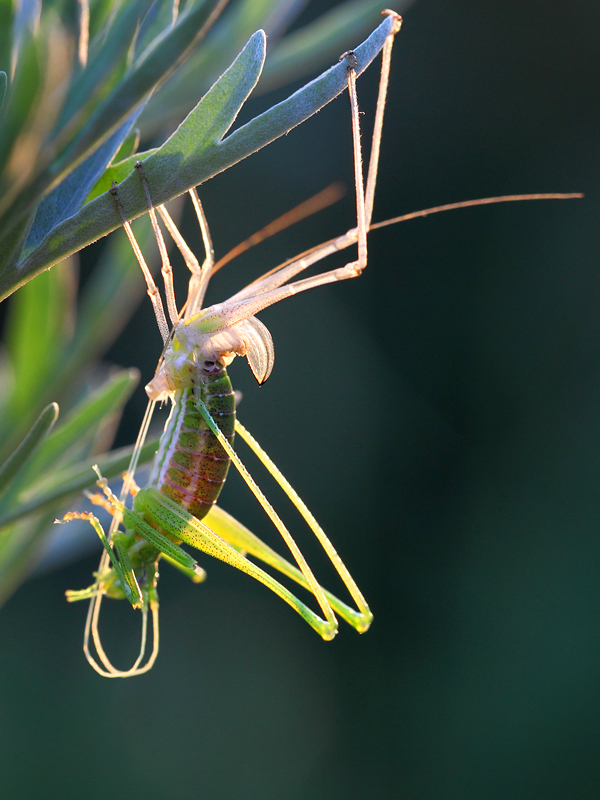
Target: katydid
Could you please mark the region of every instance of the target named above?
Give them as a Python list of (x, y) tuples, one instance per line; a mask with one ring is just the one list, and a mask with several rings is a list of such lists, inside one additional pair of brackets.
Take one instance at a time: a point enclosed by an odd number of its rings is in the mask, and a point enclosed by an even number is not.
[[(339, 237), (314, 248), (266, 273), (224, 302), (202, 309), (202, 305), (209, 280), (221, 264), (215, 263), (207, 220), (195, 188), (190, 191), (204, 241), (205, 259), (201, 265), (183, 239), (166, 209), (160, 205), (155, 211), (141, 161), (136, 164), (161, 255), (169, 325), (157, 287), (138, 247), (115, 186), (111, 192), (144, 276), (165, 347), (154, 377), (146, 388), (150, 400), (120, 497), (116, 498), (98, 471), (99, 494), (90, 496), (93, 502), (106, 508), (114, 518), (107, 534), (93, 513), (68, 512), (63, 521), (77, 518), (89, 520), (105, 547), (95, 581), (88, 589), (66, 592), (70, 601), (90, 599), (84, 639), (84, 652), (93, 669), (107, 677), (129, 677), (147, 672), (155, 663), (159, 647), (157, 578), (159, 560), (168, 560), (197, 582), (205, 577), (195, 558), (179, 546), (184, 543), (223, 561), (257, 579), (286, 602), (327, 641), (336, 635), (339, 616), (361, 633), (369, 628), (373, 616), (360, 590), (331, 543), (302, 500), (252, 436), (236, 418), (235, 398), (226, 368), (236, 356), (245, 356), (259, 385), (267, 380), (273, 367), (274, 352), (271, 334), (255, 315), (272, 304), (310, 288), (359, 276), (367, 264), (367, 231), (402, 219), (371, 225), (371, 221), (392, 46), (402, 18), (388, 10), (394, 24), (383, 48), (382, 68), (366, 185), (363, 176), (354, 53), (345, 53), (352, 122), (357, 218), (356, 227)], [(355, 607), (346, 604), (321, 586), (291, 535), (232, 447), (235, 433), (243, 439), (288, 496), (322, 546), (347, 589)], [(102, 596), (127, 600), (142, 613), (141, 651), (130, 670), (115, 669), (102, 647), (98, 627)], [(283, 558), (215, 503), (232, 462), (286, 543), (295, 564)], [(137, 461), (156, 402), (171, 401), (171, 410), (145, 488), (139, 490), (134, 480)], [(174, 297), (172, 271), (156, 211), (180, 250), (191, 273), (186, 303), (179, 312)], [(329, 255), (356, 244), (358, 257), (344, 266), (295, 281), (297, 275)], [(250, 559), (258, 560), (312, 592), (321, 614), (304, 605), (291, 591)], [(454, 206), (504, 201), (518, 198), (490, 198)], [(148, 656), (148, 611), (152, 616), (152, 647)], [(410, 216), (422, 216), (443, 209), (439, 206)], [(129, 494), (134, 497), (131, 510), (124, 504)], [(90, 633), (97, 653), (90, 648)]]

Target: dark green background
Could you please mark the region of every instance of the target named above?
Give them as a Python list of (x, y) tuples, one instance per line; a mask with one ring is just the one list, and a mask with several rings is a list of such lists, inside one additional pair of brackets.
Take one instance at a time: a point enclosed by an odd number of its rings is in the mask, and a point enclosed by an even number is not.
[[(405, 800), (600, 797), (600, 349), (598, 5), (585, 0), (564, 4), (539, 0), (419, 0), (408, 13), (396, 46), (376, 219), (441, 203), (508, 192), (585, 191), (585, 201), (509, 205), (449, 213), (372, 234), (369, 268), (361, 279), (293, 299), (262, 314), (274, 337), (277, 359), (272, 379), (259, 391), (244, 363), (235, 364), (231, 376), (245, 394), (239, 415), (275, 459), (327, 529), (376, 613), (372, 631), (361, 637), (343, 625), (335, 642), (326, 644), (262, 586), (218, 563), (205, 563), (210, 579), (196, 587), (165, 568), (161, 583), (163, 649), (151, 674), (131, 681), (104, 681), (88, 667), (80, 651), (85, 607), (66, 605), (63, 590), (88, 585), (97, 557), (27, 583), (0, 614), (0, 779), (4, 798), (246, 798), (287, 800), (373, 797)], [(335, 179), (352, 179), (347, 99), (342, 98), (300, 129), (202, 188), (218, 253)], [(350, 198), (263, 246), (215, 280), (212, 303), (286, 257), (353, 224)], [(161, 346), (146, 307), (109, 357), (118, 364), (142, 366), (148, 379)], [(104, 619), (107, 644), (119, 665), (130, 664), (137, 629), (127, 608), (113, 603)], [(224, 491), (223, 506), (269, 537), (268, 529), (237, 479)], [(131, 405), (120, 440), (132, 441), (144, 403), (142, 392)], [(375, 69), (359, 83), (368, 126), (377, 76)], [(337, 585), (316, 549), (305, 545), (311, 561), (327, 585)], [(246, 115), (264, 108), (270, 97), (257, 99)], [(308, 537), (295, 525), (302, 545)]]

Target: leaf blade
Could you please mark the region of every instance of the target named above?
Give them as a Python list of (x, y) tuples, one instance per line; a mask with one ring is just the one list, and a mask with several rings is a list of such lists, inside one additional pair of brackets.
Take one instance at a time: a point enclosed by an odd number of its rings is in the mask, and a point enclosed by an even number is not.
[[(184, 161), (172, 152), (167, 155), (160, 149), (147, 160), (152, 162), (146, 172), (151, 184), (152, 172), (158, 183), (151, 185), (153, 201), (157, 205), (167, 202), (192, 187), (207, 180), (273, 141), (310, 117), (344, 90), (346, 83), (346, 64), (337, 64), (282, 102), (235, 131), (221, 142), (199, 153), (194, 153)], [(47, 237), (37, 250), (29, 255), (17, 269), (8, 270), (0, 279), (0, 300), (40, 271), (120, 226), (121, 222), (110, 195), (104, 194), (84, 206), (77, 215), (61, 225)], [(357, 58), (357, 74), (363, 72), (381, 49), (392, 28), (392, 19), (388, 17), (355, 51)], [(133, 219), (147, 212), (145, 199), (135, 175), (121, 184), (119, 191), (128, 219)]]
[(52, 402), (44, 409), (23, 441), (0, 468), (0, 493), (1, 495), (17, 474), (27, 463), (41, 446), (44, 440), (49, 434), (58, 418), (59, 410), (58, 404)]

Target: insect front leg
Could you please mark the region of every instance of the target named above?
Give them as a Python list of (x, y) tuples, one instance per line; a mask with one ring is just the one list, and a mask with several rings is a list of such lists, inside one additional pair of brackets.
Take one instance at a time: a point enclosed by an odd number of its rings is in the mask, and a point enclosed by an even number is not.
[[(113, 533), (112, 540), (119, 542), (119, 549), (124, 548), (136, 556), (136, 546), (131, 544), (125, 537), (131, 538), (131, 535), (139, 537), (154, 548), (161, 554), (167, 556), (189, 573), (196, 573), (202, 581), (204, 577), (204, 572), (193, 557), (175, 543), (172, 539), (149, 524), (142, 516), (145, 510), (143, 495), (148, 490), (139, 490), (135, 495), (133, 512), (120, 502), (110, 489), (106, 481), (98, 471), (99, 477), (98, 483), (113, 510), (121, 515), (128, 534)], [(110, 545), (107, 540), (105, 547)], [(174, 537), (184, 541), (181, 537)]]
[[(62, 520), (56, 520), (57, 523), (64, 523), (77, 519), (89, 521), (99, 537), (105, 550), (109, 557), (121, 590), (126, 598), (134, 608), (141, 608), (144, 604), (144, 599), (134, 572), (125, 546), (122, 540), (122, 534), (118, 533), (113, 536), (111, 545), (98, 518), (89, 512), (70, 512), (65, 514)], [(99, 580), (86, 589), (66, 591), (67, 601), (72, 602), (91, 598), (97, 593), (102, 583), (102, 576), (99, 576)]]

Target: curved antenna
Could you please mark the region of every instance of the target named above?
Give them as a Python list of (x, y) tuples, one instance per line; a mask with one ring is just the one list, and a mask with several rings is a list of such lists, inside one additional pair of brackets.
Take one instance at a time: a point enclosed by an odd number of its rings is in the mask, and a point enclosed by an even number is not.
[(431, 214), (470, 207), (486, 205), (507, 202), (511, 202), (537, 200), (549, 200), (580, 199), (584, 197), (584, 193), (536, 193), (532, 194), (512, 195), (506, 195), (452, 203), (433, 207), (403, 215), (370, 225), (370, 230), (382, 228), (397, 223), (427, 216)]
[(271, 222), (234, 247), (214, 264), (211, 273), (211, 277), (226, 264), (247, 250), (279, 232), (333, 204), (344, 196), (345, 190), (341, 182), (334, 182), (310, 198), (304, 201)]
[[(346, 233), (310, 248), (267, 271), (230, 298), (229, 300), (251, 297), (283, 285), (297, 274), (318, 261), (335, 252), (340, 251), (356, 243), (356, 237), (351, 230)], [(370, 231), (397, 223), (427, 216), (434, 213), (470, 207), (508, 202), (535, 200), (551, 200), (580, 199), (585, 196), (581, 193), (537, 193), (539, 194), (508, 195), (457, 202), (429, 208), (372, 224), (368, 227)]]

